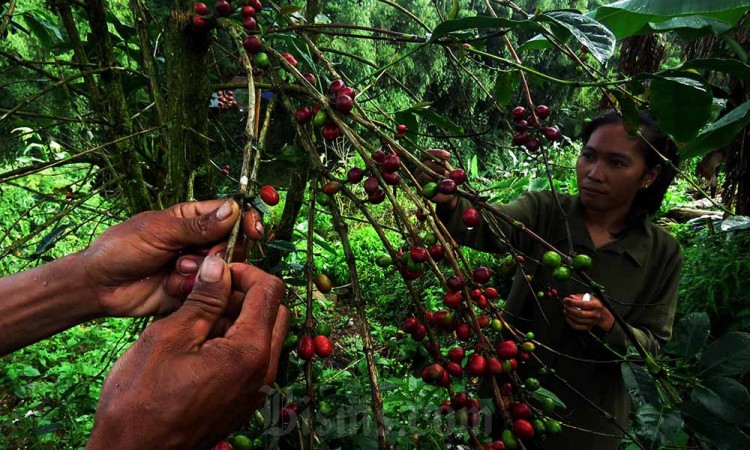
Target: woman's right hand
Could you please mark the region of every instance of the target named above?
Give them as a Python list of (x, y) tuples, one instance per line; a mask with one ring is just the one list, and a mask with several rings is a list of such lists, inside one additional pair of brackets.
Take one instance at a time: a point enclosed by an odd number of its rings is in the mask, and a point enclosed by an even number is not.
[[(427, 149), (419, 160), (427, 167), (444, 178), (448, 175), (453, 168), (448, 161), (451, 159), (451, 153), (442, 149)], [(458, 201), (458, 197), (454, 195), (449, 195), (438, 193), (430, 200), (438, 204), (444, 205), (454, 209)], [(419, 169), (415, 173), (416, 180), (423, 186), (430, 182), (439, 182), (441, 178), (437, 178)], [(435, 158), (440, 160), (436, 162)]]

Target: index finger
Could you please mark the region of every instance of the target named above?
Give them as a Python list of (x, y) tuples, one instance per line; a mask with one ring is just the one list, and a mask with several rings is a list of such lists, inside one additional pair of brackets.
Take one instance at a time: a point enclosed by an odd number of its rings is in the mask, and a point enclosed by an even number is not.
[(445, 150), (441, 149), (427, 149), (423, 154), (424, 159), (434, 159), (429, 156), (433, 156), (446, 161), (451, 158), (451, 153)]
[(578, 308), (582, 310), (591, 310), (599, 308), (598, 302), (590, 301), (584, 301), (570, 297), (567, 297), (564, 301), (567, 306)]
[(230, 266), (232, 278), (233, 289), (245, 293), (244, 299), (240, 313), (232, 326), (227, 331), (225, 337), (229, 339), (238, 340), (242, 342), (263, 342), (270, 341), (281, 301), (285, 292), (284, 286), (280, 279), (268, 274), (257, 268), (247, 264), (237, 263)]

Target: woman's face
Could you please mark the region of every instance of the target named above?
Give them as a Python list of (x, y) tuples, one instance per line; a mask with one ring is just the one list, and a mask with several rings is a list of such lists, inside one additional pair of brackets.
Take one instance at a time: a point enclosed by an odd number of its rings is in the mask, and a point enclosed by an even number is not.
[(612, 214), (626, 214), (638, 190), (651, 184), (661, 170), (659, 165), (647, 171), (645, 159), (637, 147), (638, 143), (637, 139), (628, 135), (622, 124), (605, 124), (597, 128), (592, 134), (580, 154), (576, 166), (580, 198), (584, 206), (592, 212)]

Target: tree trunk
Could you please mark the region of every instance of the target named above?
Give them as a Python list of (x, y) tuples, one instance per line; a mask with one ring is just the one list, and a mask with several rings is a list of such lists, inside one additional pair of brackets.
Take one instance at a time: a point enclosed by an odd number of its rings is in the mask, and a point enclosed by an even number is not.
[[(170, 145), (164, 153), (161, 163), (165, 176), (160, 194), (160, 203), (166, 206), (185, 200), (188, 189), (188, 181), (192, 172), (202, 166), (206, 167), (209, 157), (209, 143), (207, 138), (210, 92), (207, 55), (210, 41), (209, 33), (196, 32), (192, 31), (192, 14), (193, 2), (188, 0), (178, 0), (168, 19), (165, 44), (166, 52), (167, 102), (166, 115), (167, 139)], [(194, 191), (198, 193), (199, 199), (213, 197), (213, 171), (207, 170), (203, 173), (195, 173), (196, 184)]]

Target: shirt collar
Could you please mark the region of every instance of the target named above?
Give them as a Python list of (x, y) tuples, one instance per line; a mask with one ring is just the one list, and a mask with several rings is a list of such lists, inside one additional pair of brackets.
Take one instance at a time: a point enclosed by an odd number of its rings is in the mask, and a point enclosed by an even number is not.
[[(625, 253), (641, 268), (644, 263), (650, 250), (650, 243), (652, 236), (652, 231), (645, 217), (632, 224), (620, 238), (607, 245), (596, 250), (587, 229), (583, 213), (583, 206), (578, 195), (571, 196), (566, 211), (572, 239), (576, 246), (583, 247), (592, 254), (597, 251), (610, 251), (619, 254)], [(565, 223), (561, 221), (552, 240), (553, 244), (562, 250), (568, 250), (566, 229)]]

